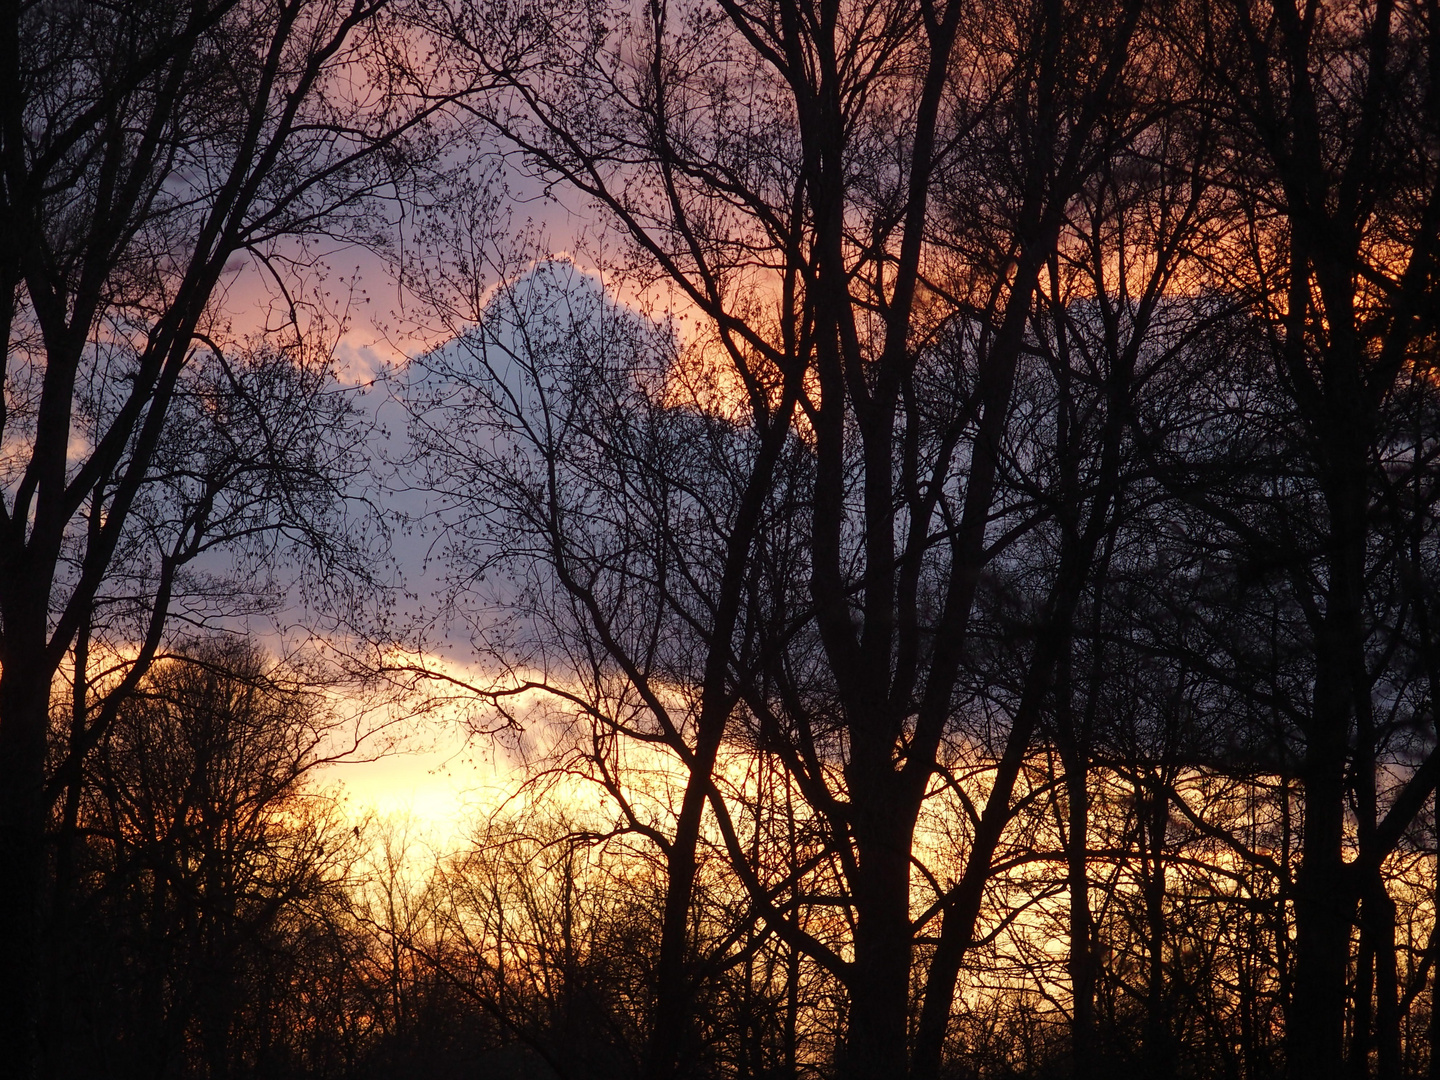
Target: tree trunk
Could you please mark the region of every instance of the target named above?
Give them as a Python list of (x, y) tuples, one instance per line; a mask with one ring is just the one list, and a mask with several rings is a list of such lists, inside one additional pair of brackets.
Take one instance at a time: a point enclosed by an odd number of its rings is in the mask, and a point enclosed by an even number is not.
[[(1357, 706), (1367, 697), (1364, 618), (1365, 572), (1367, 544), (1367, 445), (1372, 419), (1364, 412), (1363, 363), (1354, 345), (1353, 322), (1345, 287), (1333, 284), (1325, 295), (1335, 341), (1323, 359), (1324, 398), (1314, 419), (1328, 444), (1316, 467), (1327, 510), (1324, 612), (1314, 630), (1315, 683), (1301, 771), (1304, 805), (1302, 859), (1295, 883), (1294, 990), (1287, 1019), (1287, 1071), (1292, 1080), (1337, 1080), (1345, 1074), (1344, 1035), (1351, 934), (1358, 897), (1356, 883), (1344, 859), (1346, 801), (1351, 732)], [(1292, 258), (1293, 267), (1305, 267), (1310, 261), (1302, 255)], [(1306, 308), (1298, 299), (1291, 305), (1303, 312)], [(1347, 287), (1349, 274), (1339, 274)]]
[(1165, 788), (1157, 779), (1152, 790), (1137, 789), (1136, 798), (1141, 824), (1139, 839), (1141, 849), (1143, 896), (1146, 928), (1147, 980), (1144, 1055), (1147, 1076), (1154, 1080), (1168, 1080), (1174, 1073), (1175, 1047), (1169, 1012), (1170, 992), (1165, 980), (1164, 953), (1166, 927), (1164, 905), (1166, 889), (1165, 843), (1169, 814), (1169, 800)]
[(1402, 1072), (1401, 1041), (1401, 1018), (1395, 942), (1396, 907), (1381, 882), (1370, 904), (1374, 910), (1370, 921), (1373, 927), (1375, 964), (1375, 1042), (1377, 1053), (1377, 1080), (1400, 1080)]
[(1304, 827), (1301, 865), (1296, 876), (1293, 992), (1287, 1016), (1287, 1075), (1294, 1080), (1338, 1080), (1344, 1073), (1346, 981), (1353, 907), (1347, 869), (1342, 858), (1345, 756), (1342, 726), (1338, 741), (1332, 728), (1324, 738), (1312, 738), (1307, 753), (1303, 779)]
[[(1428, 1028), (1429, 1049), (1428, 1080), (1440, 1080), (1440, 925), (1434, 925), (1431, 932), (1430, 945), (1432, 958), (1430, 977), (1430, 1014)], [(1432, 894), (1432, 910), (1438, 923), (1440, 923), (1440, 845), (1437, 845), (1434, 869), (1434, 878)], [(1440, 813), (1440, 795), (1436, 795), (1435, 803), (1438, 813)]]
[(1363, 920), (1353, 986), (1353, 1013), (1351, 1018), (1348, 1066), (1352, 1080), (1368, 1080), (1371, 1042), (1375, 980), (1375, 937), (1365, 925), (1374, 915), (1367, 911)]
[[(48, 713), (49, 680), (38, 675), (45, 670), (39, 648), (7, 650), (0, 673), (0, 865), (5, 883), (0, 889), (0, 923), (6, 940), (0, 951), (0, 1049), (8, 1074), (19, 1080), (30, 1080), (40, 1073), (41, 938), (45, 867), (45, 831), (44, 770)], [(24, 640), (14, 632), (6, 634), (7, 642)]]
[[(863, 813), (868, 820), (856, 824), (858, 876), (852, 887), (856, 919), (853, 942), (854, 958), (848, 983), (851, 1010), (840, 1076), (846, 1080), (895, 1080), (907, 1074), (909, 982), (912, 953), (912, 932), (909, 908), (910, 846), (916, 807), (898, 801), (898, 791), (887, 799), (872, 791), (871, 798), (856, 798), (856, 815)], [(873, 763), (889, 772), (888, 762)]]
[(700, 819), (704, 808), (709, 772), (708, 767), (703, 774), (693, 773), (688, 780), (675, 835), (671, 841), (666, 863), (667, 878), (655, 986), (655, 1006), (646, 1066), (647, 1080), (666, 1080), (684, 1072), (684, 1061), (689, 1051), (688, 1034), (693, 1020), (687, 966), (689, 916), (693, 895)]
[(1068, 960), (1072, 997), (1072, 1040), (1073, 1074), (1076, 1080), (1089, 1080), (1094, 1071), (1094, 960), (1090, 931), (1091, 917), (1088, 888), (1088, 809), (1087, 770), (1082, 759), (1066, 764), (1067, 815), (1068, 819), (1067, 882), (1069, 897), (1069, 955)]

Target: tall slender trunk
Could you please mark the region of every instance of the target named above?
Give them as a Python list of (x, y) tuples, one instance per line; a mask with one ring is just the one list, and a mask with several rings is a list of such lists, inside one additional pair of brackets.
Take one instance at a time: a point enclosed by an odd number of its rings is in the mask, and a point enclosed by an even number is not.
[(1360, 619), (1364, 552), (1362, 463), (1352, 457), (1350, 474), (1331, 488), (1329, 607), (1316, 642), (1316, 673), (1313, 708), (1308, 725), (1302, 770), (1304, 817), (1301, 864), (1295, 882), (1294, 988), (1287, 1020), (1287, 1073), (1294, 1080), (1338, 1080), (1345, 1072), (1345, 1029), (1348, 969), (1357, 895), (1351, 869), (1344, 860), (1347, 771), (1353, 705), (1361, 688), (1355, 685)]
[(1169, 814), (1169, 800), (1165, 785), (1156, 778), (1156, 782), (1136, 792), (1140, 818), (1140, 839), (1147, 967), (1144, 1048), (1145, 1071), (1150, 1080), (1168, 1080), (1174, 1073), (1175, 1046), (1170, 1014), (1170, 990), (1166, 981), (1164, 959), (1166, 924), (1164, 907), (1167, 877), (1165, 845)]
[(1091, 916), (1088, 874), (1090, 805), (1088, 785), (1092, 735), (1103, 668), (1100, 644), (1100, 604), (1096, 604), (1092, 638), (1096, 649), (1078, 725), (1074, 704), (1073, 649), (1065, 647), (1058, 660), (1055, 728), (1063, 767), (1066, 802), (1065, 849), (1067, 877), (1069, 950), (1067, 966), (1071, 982), (1071, 1025), (1073, 1076), (1078, 1080), (1089, 1080), (1095, 1070), (1095, 995), (1096, 969), (1091, 930)]
[[(1287, 1071), (1292, 1080), (1338, 1080), (1345, 1072), (1344, 1038), (1348, 963), (1359, 887), (1343, 857), (1352, 725), (1367, 712), (1364, 608), (1368, 530), (1368, 455), (1374, 418), (1367, 410), (1363, 360), (1354, 330), (1353, 287), (1349, 269), (1312, 256), (1325, 249), (1308, 234), (1319, 226), (1297, 222), (1291, 264), (1298, 271), (1312, 268), (1320, 287), (1323, 312), (1330, 323), (1330, 340), (1320, 363), (1320, 396), (1303, 404), (1325, 444), (1314, 452), (1316, 473), (1325, 501), (1323, 614), (1311, 618), (1315, 675), (1312, 705), (1304, 727), (1305, 749), (1301, 767), (1304, 807), (1302, 859), (1295, 883), (1294, 989), (1287, 1018)], [(1295, 282), (1290, 303), (1292, 324), (1316, 309), (1304, 282)], [(1357, 768), (1365, 767), (1364, 733)]]
[[(689, 1070), (694, 1019), (687, 957), (700, 832), (715, 767), (733, 704), (730, 677), (732, 639), (739, 617), (758, 524), (785, 441), (798, 392), (794, 376), (788, 376), (777, 408), (761, 431), (761, 445), (750, 471), (729, 539), (707, 651), (694, 751), (688, 765), (686, 785), (674, 835), (666, 852), (667, 879), (655, 987), (656, 998), (644, 1069), (647, 1080), (668, 1080)], [(636, 668), (636, 683), (645, 682)]]
[[(699, 731), (674, 834), (665, 853), (667, 877), (655, 985), (655, 1004), (644, 1064), (646, 1080), (664, 1080), (686, 1074), (693, 1063), (693, 991), (688, 961), (691, 922), (701, 826), (718, 754), (731, 705), (723, 687), (723, 653), (719, 644), (712, 648), (698, 727)], [(716, 638), (728, 644), (731, 621), (722, 621), (723, 633)], [(745, 553), (732, 550), (732, 565), (738, 578), (739, 563)]]
[[(46, 876), (44, 771), (48, 717), (49, 683), (39, 647), (27, 647), (26, 637), (7, 626), (6, 643), (12, 645), (0, 662), (0, 874), (5, 879), (0, 891), (0, 923), (6, 941), (0, 949), (0, 1051), (9, 1074), (19, 1080), (31, 1080), (40, 1073), (41, 970), (44, 898)], [(43, 624), (29, 644), (44, 643)]]
[[(1428, 1080), (1440, 1080), (1440, 926), (1433, 926), (1430, 940), (1431, 960), (1429, 1001), (1430, 1013), (1427, 1033), (1429, 1045)], [(1440, 922), (1440, 844), (1436, 845), (1431, 902), (1436, 919)], [(1436, 807), (1440, 813), (1440, 794), (1434, 798)]]
[[(1377, 965), (1382, 936), (1393, 938), (1393, 933), (1382, 930), (1383, 916), (1381, 909), (1388, 898), (1380, 899), (1385, 891), (1377, 869), (1366, 877), (1371, 879), (1358, 886), (1365, 891), (1360, 923), (1359, 948), (1356, 956), (1352, 998), (1354, 1006), (1351, 1025), (1350, 1072), (1353, 1080), (1368, 1080), (1370, 1073), (1370, 1056), (1373, 1045)], [(1367, 851), (1374, 845), (1378, 808), (1374, 751), (1375, 735), (1371, 714), (1357, 703), (1356, 730), (1352, 787), (1357, 834), (1361, 850)]]
[(1344, 1072), (1346, 971), (1349, 959), (1353, 904), (1347, 870), (1342, 858), (1344, 798), (1344, 747), (1331, 739), (1312, 739), (1304, 771), (1302, 861), (1296, 877), (1293, 991), (1287, 1018), (1287, 1074), (1294, 1080), (1337, 1080)]
[(787, 1080), (795, 1080), (798, 1074), (798, 1040), (800, 953), (793, 947), (788, 950), (786, 962), (785, 1005), (782, 1033), (783, 1041), (783, 1077)]
[(1362, 919), (1362, 927), (1356, 959), (1352, 993), (1353, 1008), (1350, 1024), (1350, 1043), (1347, 1061), (1351, 1080), (1368, 1080), (1370, 1073), (1370, 1053), (1372, 1045), (1372, 1023), (1374, 1015), (1375, 969), (1376, 953), (1374, 936), (1365, 924), (1374, 914), (1367, 911)]
[(1395, 905), (1384, 888), (1383, 882), (1378, 882), (1378, 889), (1366, 903), (1373, 911), (1367, 913), (1367, 921), (1371, 923), (1374, 940), (1375, 968), (1375, 1043), (1377, 1054), (1377, 1080), (1400, 1080), (1402, 1072), (1400, 991), (1396, 959), (1395, 932), (1396, 914)]
[(690, 990), (686, 963), (689, 941), (690, 911), (693, 898), (700, 819), (704, 808), (709, 769), (702, 775), (692, 771), (684, 796), (675, 834), (671, 840), (666, 859), (666, 884), (655, 986), (655, 1006), (646, 1063), (646, 1077), (650, 1080), (665, 1080), (684, 1071), (684, 1063), (689, 1051), (687, 1035), (691, 1026)]
[(1067, 885), (1069, 896), (1069, 947), (1068, 968), (1071, 981), (1073, 1074), (1076, 1080), (1089, 1080), (1094, 1071), (1094, 1043), (1095, 1025), (1094, 1002), (1095, 969), (1090, 927), (1091, 919), (1088, 885), (1088, 771), (1084, 757), (1066, 764), (1065, 786), (1067, 797)]

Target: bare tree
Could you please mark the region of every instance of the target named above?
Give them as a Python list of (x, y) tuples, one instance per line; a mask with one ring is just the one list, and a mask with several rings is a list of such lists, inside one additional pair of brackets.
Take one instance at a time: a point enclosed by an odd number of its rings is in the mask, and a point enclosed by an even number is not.
[[(406, 105), (396, 57), (407, 39), (392, 31), (386, 3), (218, 3), (13, 3), (0, 20), (0, 281), (5, 347), (3, 377), (4, 502), (0, 525), (0, 854), (10, 876), (0, 909), (5, 945), (0, 951), (0, 1048), (19, 1076), (34, 1073), (46, 828), (50, 807), (65, 785), (48, 783), (46, 749), (55, 676), (70, 657), (84, 685), (99, 627), (125, 625), (101, 663), (121, 665), (107, 689), (122, 696), (135, 689), (159, 647), (186, 569), (217, 538), (251, 542), (288, 520), (315, 541), (329, 526), (311, 493), (351, 467), (317, 447), (289, 445), (264, 380), (304, 380), (281, 371), (295, 334), (278, 342), (282, 350), (245, 373), (216, 298), (237, 255), (290, 291), (283, 322), (303, 299), (296, 270), (307, 261), (304, 238), (330, 234), (364, 242), (377, 234), (372, 199), (403, 177), (407, 143), (430, 108)], [(69, 780), (116, 710), (82, 698), (75, 713)], [(242, 416), (238, 461), (206, 461)], [(298, 473), (275, 472), (280, 458), (298, 450), (309, 457)], [(203, 447), (183, 447), (199, 421)]]
[[(1275, 666), (1268, 677), (1232, 648), (1233, 669), (1214, 674), (1284, 715), (1295, 757), (1279, 764), (1294, 769), (1303, 789), (1303, 847), (1293, 886), (1295, 931), (1292, 994), (1286, 1014), (1289, 1075), (1330, 1078), (1342, 1073), (1351, 936), (1359, 905), (1362, 944), (1357, 977), (1368, 985), (1374, 959), (1389, 956), (1389, 907), (1378, 869), (1433, 790), (1439, 761), (1395, 728), (1396, 721), (1425, 713), (1428, 692), (1408, 674), (1401, 655), (1410, 619), (1425, 608), (1397, 578), (1417, 536), (1410, 514), (1428, 518), (1432, 441), (1427, 404), (1414, 413), (1416, 377), (1431, 340), (1440, 234), (1440, 188), (1436, 181), (1433, 73), (1436, 28), (1434, 10), (1417, 5), (1214, 4), (1206, 31), (1179, 39), (1191, 49), (1218, 47), (1228, 59), (1229, 106), (1220, 113), (1233, 149), (1234, 239), (1218, 244), (1211, 260), (1226, 273), (1265, 333), (1264, 363), (1228, 402), (1232, 471), (1210, 498), (1194, 498), (1197, 472), (1188, 472), (1189, 498), (1212, 509), (1237, 566), (1249, 636)], [(1357, 1059), (1367, 1060), (1372, 988), (1356, 989)], [(1394, 980), (1385, 975), (1384, 1026), (1394, 1031)], [(1218, 638), (1239, 644), (1239, 635), (1217, 622)]]
[[(558, 8), (544, 30), (509, 9), (482, 17), (441, 5), (435, 18), (459, 62), (511, 88), (475, 114), (547, 181), (563, 181), (604, 209), (631, 245), (636, 265), (667, 282), (704, 318), (715, 356), (680, 361), (732, 370), (735, 396), (760, 417), (794, 394), (812, 454), (797, 555), (786, 562), (794, 578), (770, 586), (789, 598), (755, 624), (770, 627), (769, 670), (749, 681), (746, 705), (792, 744), (791, 759), (812, 805), (830, 825), (854, 920), (853, 958), (822, 945), (771, 904), (770, 927), (846, 983), (850, 1000), (845, 1070), (856, 1075), (898, 1074), (909, 1068), (907, 1023), (915, 930), (911, 909), (912, 852), (917, 815), (935, 777), (940, 745), (950, 729), (974, 596), (996, 540), (1000, 461), (1017, 450), (1009, 440), (1010, 413), (1040, 276), (1056, 247), (1067, 212), (1100, 161), (1135, 137), (1156, 104), (1131, 76), (1135, 42), (1153, 29), (1138, 2), (1105, 12), (1053, 3), (983, 6), (952, 4), (653, 5), (606, 21), (586, 7)], [(1007, 787), (1048, 693), (1064, 630), (1046, 631), (1005, 756), (1006, 769), (982, 828), (969, 882), (943, 905), (949, 926), (922, 1020), (920, 1072), (936, 1069), (959, 965), (998, 835), (1010, 813)], [(781, 653), (803, 648), (794, 628), (803, 627), (808, 700), (774, 694)], [(1089, 565), (1079, 558), (1043, 619), (1065, 627)], [(757, 903), (768, 905), (770, 885), (747, 873), (739, 850), (732, 854)], [(717, 794), (711, 805), (723, 830), (727, 813)]]
[[(690, 947), (698, 846), (712, 776), (735, 699), (734, 670), (754, 665), (754, 634), (747, 624), (746, 600), (753, 585), (751, 547), (776, 516), (775, 483), (795, 448), (789, 422), (799, 390), (793, 379), (734, 415), (708, 415), (700, 404), (704, 393), (674, 373), (670, 332), (620, 308), (589, 280), (550, 263), (499, 287), (473, 330), (417, 362), (427, 377), (414, 385), (412, 433), (427, 489), (439, 495), (463, 602), (475, 577), (493, 569), (516, 575), (496, 605), (522, 618), (509, 636), (506, 623), (478, 627), (484, 652), (510, 671), (487, 694), (498, 707), (531, 689), (545, 691), (559, 710), (572, 712), (588, 732), (566, 742), (569, 758), (605, 792), (620, 816), (614, 827), (648, 838), (664, 861), (667, 879), (647, 1071), (666, 1076), (698, 1048), (690, 1032), (696, 991)], [(628, 769), (681, 768), (680, 806), (631, 782)], [(659, 754), (652, 766), (632, 757)]]

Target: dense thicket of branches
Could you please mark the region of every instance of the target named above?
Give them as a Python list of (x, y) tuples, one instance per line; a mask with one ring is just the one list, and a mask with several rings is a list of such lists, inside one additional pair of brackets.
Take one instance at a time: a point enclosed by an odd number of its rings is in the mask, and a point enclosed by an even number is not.
[[(372, 561), (380, 549), (355, 501), (367, 432), (347, 395), (337, 392), (330, 347), (340, 330), (320, 292), (314, 242), (373, 243), (383, 232), (382, 200), (408, 178), (434, 105), (409, 93), (400, 68), (405, 44), (387, 3), (126, 0), (120, 4), (16, 0), (0, 12), (0, 375), (0, 859), (0, 1053), (16, 1076), (39, 1076), (49, 1014), (46, 949), (61, 946), (73, 886), (69, 851), (84, 796), (81, 777), (176, 628), (223, 625), (284, 606), (292, 584), (342, 624), (358, 617), (378, 590)], [(275, 306), (240, 317), (224, 301), (231, 286)], [(56, 694), (67, 697), (67, 721), (54, 723)]]
[[(1419, 998), (1397, 967), (1394, 864), (1427, 841), (1421, 822), (1439, 774), (1430, 671), (1434, 331), (1440, 231), (1436, 10), (1422, 3), (936, 4), (719, 0), (611, 11), (558, 4), (542, 28), (522, 8), (439, 6), (430, 24), (452, 64), (506, 90), (466, 102), (478, 123), (540, 178), (583, 196), (621, 239), (608, 271), (631, 287), (668, 289), (687, 325), (655, 340), (536, 273), (521, 283), (497, 260), (498, 293), (433, 290), (438, 303), (476, 297), (413, 404), (427, 485), (443, 497), (460, 599), (484, 596), (513, 620), (476, 622), (477, 642), (504, 670), (492, 700), (540, 685), (586, 725), (569, 761), (613, 806), (612, 828), (653, 845), (667, 889), (642, 1069), (652, 1078), (692, 1073), (711, 1045), (700, 1001), (742, 952), (735, 937), (699, 944), (697, 830), (708, 830), (750, 926), (832, 981), (844, 1007), (829, 1065), (842, 1076), (937, 1076), (958, 1058), (952, 1030), (972, 971), (1000, 934), (1031, 942), (1039, 912), (1063, 894), (1065, 968), (1031, 984), (1069, 1014), (1069, 1068), (1089, 1076), (1117, 1046), (1115, 1005), (1105, 1012), (1110, 913), (1133, 900), (1144, 1068), (1160, 1077), (1225, 1045), (1233, 1067), (1310, 1077), (1402, 1069), (1404, 1016)], [(1194, 862), (1221, 909), (1262, 913), (1272, 959), (1248, 975), (1244, 1066), (1226, 1036), (1184, 1030), (1173, 913), (1180, 873)], [(646, 791), (646, 769), (669, 770), (686, 795), (678, 807)], [(785, 813), (749, 785), (762, 761), (786, 794)], [(1117, 825), (1101, 794), (1127, 787), (1132, 824)], [(499, 565), (519, 578), (486, 594), (475, 573)], [(431, 274), (427, 286), (475, 276), (474, 258)], [(1204, 858), (1171, 850), (1186, 829), (1215, 849)], [(1247, 792), (1241, 827), (1218, 792)]]
[[(25, 9), (4, 153), (9, 290), (0, 607), (0, 828), (19, 882), (0, 910), (16, 943), (6, 1039), (55, 1074), (757, 1078), (1440, 1076), (1440, 711), (1440, 519), (1440, 7), (1432, 0), (1132, 0), (1106, 5), (1060, 0), (652, 0), (642, 5), (430, 2), (406, 5), (390, 48), (378, 8), (237, 7), (180, 14), (123, 4), (117, 25), (166, 28), (161, 51), (125, 58), (118, 95), (80, 59), (100, 23), (48, 5)], [(224, 259), (287, 235), (355, 226), (401, 136), (442, 100), (466, 119), (447, 154), (501, 150), (530, 179), (582, 201), (605, 232), (604, 281), (506, 236), (500, 198), (477, 178), (407, 205), (402, 283), (443, 342), (405, 373), (414, 484), (427, 491), (452, 574), (443, 618), (470, 620), (476, 709), (519, 730), (535, 765), (522, 795), (481, 822), (467, 850), (425, 861), (401, 831), (351, 827), (309, 781), (325, 733), (323, 702), (257, 649), (193, 639), (162, 649), (185, 567), (209, 546), (299, 532), (311, 550), (335, 551), (347, 456), (316, 454), (355, 422), (320, 393), (326, 360), (293, 343), (235, 353), (206, 329)], [(255, 104), (246, 63), (195, 68), (233, 37), (268, 52), (275, 104)], [(375, 79), (376, 97), (338, 93), (341, 74)], [(234, 136), (276, 148), (259, 173)], [(216, 597), (196, 578), (196, 622)]]

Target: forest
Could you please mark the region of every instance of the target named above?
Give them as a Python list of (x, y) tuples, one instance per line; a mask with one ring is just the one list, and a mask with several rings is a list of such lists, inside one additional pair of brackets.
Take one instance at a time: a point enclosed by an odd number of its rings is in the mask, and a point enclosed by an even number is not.
[[(19, 1080), (1043, 1080), (1394, 1080), (1440, 1076), (1440, 0), (3, 0), (0, 48), (0, 1071)], [(423, 821), (358, 811), (331, 769), (403, 754), (445, 730), (504, 765), (505, 791), (471, 813), (458, 844), (427, 843)]]

